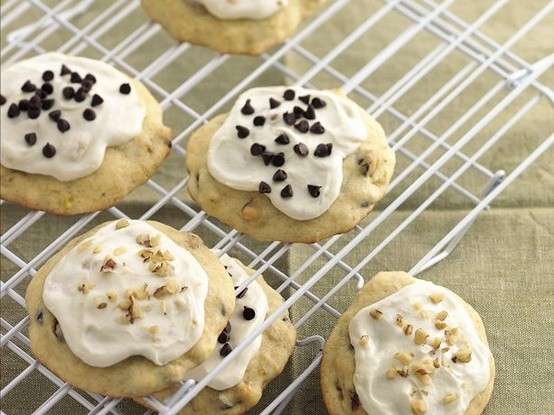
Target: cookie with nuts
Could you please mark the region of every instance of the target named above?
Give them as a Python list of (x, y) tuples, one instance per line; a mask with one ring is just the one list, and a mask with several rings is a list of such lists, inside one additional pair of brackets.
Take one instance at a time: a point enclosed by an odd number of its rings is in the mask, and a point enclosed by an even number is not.
[(186, 161), (189, 174), (188, 193), (209, 214), (242, 232), (260, 240), (273, 240), (311, 243), (339, 233), (347, 232), (367, 216), (375, 204), (384, 196), (394, 170), (395, 156), (388, 144), (381, 126), (360, 107), (339, 91), (321, 91), (295, 87), (269, 87), (251, 89), (240, 96), (229, 114), (218, 116), (196, 131), (189, 140)]
[(65, 381), (85, 390), (117, 397), (144, 396), (166, 388), (183, 379), (187, 372), (207, 359), (216, 347), (218, 337), (230, 319), (235, 303), (233, 284), (221, 263), (196, 235), (180, 232), (158, 222), (123, 220), (105, 223), (74, 239), (39, 269), (27, 288), (26, 303), (29, 314), (29, 334), (32, 350), (37, 359)]
[(485, 330), (480, 317), (472, 307), (450, 290), (432, 283), (414, 278), (404, 272), (381, 272), (371, 279), (359, 292), (354, 302), (339, 319), (325, 346), (321, 369), (321, 389), (328, 412), (332, 415), (359, 415), (379, 413), (423, 415), (427, 414), (478, 415), (482, 413), (492, 393), (495, 374), (494, 360), (488, 346)]
[(223, 53), (237, 54), (258, 55), (289, 38), (293, 34), (300, 23), (314, 13), (325, 0), (253, 0), (241, 1), (201, 0), (142, 0), (142, 6), (146, 13), (155, 21), (161, 24), (176, 40), (208, 47)]

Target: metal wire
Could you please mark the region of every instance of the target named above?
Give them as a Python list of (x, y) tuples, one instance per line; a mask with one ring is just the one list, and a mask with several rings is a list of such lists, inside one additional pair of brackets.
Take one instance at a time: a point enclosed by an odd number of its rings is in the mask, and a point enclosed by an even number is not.
[[(452, 229), (424, 252), (410, 272), (418, 274), (449, 255), (478, 216), (517, 177), (554, 144), (554, 136), (547, 132), (542, 142), (510, 172), (494, 171), (482, 163), (483, 156), (544, 99), (552, 101), (554, 93), (538, 78), (553, 65), (553, 57), (546, 57), (538, 62), (527, 62), (512, 51), (511, 47), (539, 25), (554, 10), (554, 3), (548, 2), (501, 45), (480, 31), (510, 0), (493, 0), (474, 22), (468, 23), (450, 10), (456, 0), (385, 0), (358, 25), (353, 27), (340, 42), (321, 55), (310, 49), (309, 40), (323, 32), (326, 25), (356, 2), (349, 0), (333, 0), (281, 47), (261, 56), (256, 67), (203, 112), (197, 110), (189, 99), (191, 91), (232, 64), (234, 59), (227, 55), (214, 54), (184, 81), (169, 88), (156, 80), (193, 50), (189, 44), (175, 44), (161, 51), (143, 70), (133, 66), (128, 59), (163, 31), (144, 17), (139, 26), (130, 29), (117, 44), (107, 47), (101, 40), (115, 28), (125, 27), (124, 20), (140, 11), (140, 0), (111, 2), (80, 27), (77, 21), (80, 14), (96, 5), (94, 0), (63, 0), (51, 7), (46, 0), (6, 0), (0, 9), (0, 27), (7, 40), (0, 53), (4, 65), (45, 51), (42, 45), (50, 36), (60, 33), (70, 36), (57, 50), (64, 53), (79, 54), (94, 51), (94, 55), (139, 79), (158, 96), (164, 111), (175, 111), (192, 120), (175, 132), (173, 155), (181, 159), (187, 154), (182, 144), (189, 134), (232, 102), (234, 98), (270, 69), (296, 84), (317, 88), (321, 77), (328, 77), (353, 97), (362, 99), (369, 113), (378, 119), (394, 120), (388, 133), (390, 143), (403, 163), (390, 186), (388, 199), (371, 218), (346, 235), (339, 235), (309, 246), (313, 251), (290, 271), (278, 264), (295, 246), (277, 242), (267, 244), (261, 249), (235, 230), (226, 230), (183, 197), (187, 177), (167, 188), (152, 179), (144, 185), (158, 196), (139, 218), (148, 220), (169, 205), (187, 217), (182, 231), (204, 230), (217, 238), (215, 245), (223, 253), (233, 249), (247, 259), (256, 272), (238, 288), (238, 293), (262, 273), (269, 272), (283, 282), (275, 289), (287, 297), (285, 303), (241, 343), (213, 370), (200, 381), (185, 380), (176, 393), (164, 402), (147, 396), (148, 405), (164, 414), (175, 414), (192, 399), (250, 342), (287, 310), (301, 303), (310, 307), (294, 323), (297, 328), (310, 328), (309, 323), (319, 311), (335, 320), (341, 312), (331, 305), (333, 298), (352, 280), (359, 289), (364, 283), (364, 267), (405, 232), (444, 193), (452, 189), (472, 207)], [(28, 354), (29, 340), (24, 334), (30, 318), (24, 317), (13, 323), (3, 314), (0, 320), (2, 353), (8, 350), (28, 365), (0, 390), (0, 399), (25, 384), (24, 380), (37, 370), (56, 389), (45, 402), (37, 402), (35, 414), (49, 413), (63, 398), (72, 399), (92, 415), (119, 414), (118, 407), (126, 401), (75, 390)], [(27, 238), (45, 213), (29, 211), (0, 235), (0, 255), (18, 269), (11, 275), (2, 275), (0, 299), (7, 297), (21, 307), (26, 305), (19, 292), (41, 265), (69, 240), (98, 218), (99, 212), (81, 216), (29, 261), (21, 258), (12, 247), (15, 242)], [(348, 76), (337, 69), (340, 60), (356, 43), (391, 15), (403, 15), (410, 24), (394, 29), (395, 36), (374, 56), (370, 56)], [(433, 35), (438, 44), (380, 94), (368, 90), (367, 80), (406, 52), (406, 45), (425, 34)], [(318, 367), (324, 340), (318, 332), (298, 341), (295, 353), (307, 356), (308, 363), (297, 377), (260, 412), (264, 415), (282, 413), (304, 382)], [(467, 61), (411, 114), (405, 114), (397, 103), (449, 58), (453, 52), (464, 55)], [(445, 114), (476, 81), (492, 73), (496, 80), (445, 132), (433, 128), (433, 122)], [(397, 225), (392, 219), (422, 191), (426, 185), (432, 189)], [(341, 276), (325, 293), (312, 288), (331, 273)], [(368, 242), (367, 237), (386, 222), (396, 225), (381, 239)], [(286, 58), (294, 58), (309, 64), (305, 72), (286, 64)], [(20, 25), (20, 20), (30, 12), (41, 15), (32, 24)], [(106, 211), (114, 217), (126, 217), (121, 204)], [(462, 179), (469, 175), (476, 178), (477, 185), (468, 189)], [(466, 144), (476, 140), (480, 144), (470, 153)], [(317, 264), (317, 271), (310, 275), (309, 268)], [(358, 253), (357, 260), (352, 264), (352, 253)], [(500, 128), (494, 123), (504, 116)], [(414, 140), (425, 145), (412, 147)], [(359, 254), (362, 241), (366, 250)], [(2, 209), (10, 208), (2, 201)]]

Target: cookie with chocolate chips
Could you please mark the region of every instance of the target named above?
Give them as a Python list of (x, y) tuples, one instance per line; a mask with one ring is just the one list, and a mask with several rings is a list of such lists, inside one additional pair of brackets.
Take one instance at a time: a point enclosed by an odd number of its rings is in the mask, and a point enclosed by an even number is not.
[[(312, 15), (326, 0), (262, 0), (258, 2), (227, 2), (208, 0), (191, 1), (175, 0), (142, 0), (142, 7), (151, 19), (162, 25), (176, 40), (208, 47), (223, 53), (237, 54), (258, 55), (281, 43), (294, 34), (299, 24), (305, 19)], [(241, 3), (250, 3), (245, 5)]]
[[(206, 247), (198, 236), (181, 232), (157, 222), (120, 220), (104, 223), (71, 241), (39, 269), (27, 288), (26, 304), (29, 315), (29, 335), (34, 356), (63, 380), (81, 389), (116, 397), (144, 396), (171, 386), (183, 379), (188, 371), (207, 359), (218, 345), (218, 337), (229, 321), (235, 305), (234, 286), (225, 269), (216, 256)], [(62, 285), (59, 279), (72, 264), (80, 265), (75, 272), (67, 272), (70, 281)], [(201, 316), (203, 322), (187, 317), (186, 332), (184, 319), (176, 319), (180, 316)], [(194, 334), (196, 342), (181, 348)], [(147, 233), (133, 234), (137, 230), (147, 229)], [(199, 303), (198, 291), (206, 299)], [(124, 284), (132, 284), (133, 289), (126, 289)], [(68, 295), (75, 296), (73, 301), (66, 299)], [(108, 245), (123, 245), (114, 249)], [(145, 270), (133, 274), (136, 268)], [(180, 330), (184, 332), (177, 337), (175, 333)], [(199, 278), (191, 279), (193, 272)], [(143, 350), (139, 356), (135, 350)]]
[(330, 415), (364, 415), (380, 412), (410, 413), (419, 415), (443, 413), (448, 414), (478, 415), (482, 413), (492, 393), (495, 374), (494, 359), (489, 350), (484, 325), (478, 313), (462, 299), (446, 288), (413, 277), (403, 272), (381, 272), (372, 278), (359, 292), (353, 303), (340, 317), (326, 343), (321, 366), (321, 388), (326, 408)]

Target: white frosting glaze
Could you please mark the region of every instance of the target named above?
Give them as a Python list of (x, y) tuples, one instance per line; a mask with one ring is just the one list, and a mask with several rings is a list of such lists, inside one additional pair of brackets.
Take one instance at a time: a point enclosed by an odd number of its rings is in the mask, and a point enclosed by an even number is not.
[[(201, 337), (204, 326), (204, 304), (208, 289), (208, 276), (192, 254), (146, 222), (131, 220), (129, 226), (119, 229), (112, 223), (104, 227), (74, 248), (54, 267), (45, 280), (43, 295), (44, 303), (57, 319), (60, 325), (66, 342), (74, 354), (87, 364), (97, 367), (107, 367), (135, 355), (141, 355), (158, 365), (163, 365), (179, 357), (189, 350)], [(153, 251), (169, 252), (174, 259), (167, 260), (168, 270), (166, 276), (151, 272), (150, 267), (158, 261), (145, 259), (138, 253), (148, 248), (136, 242), (139, 235), (149, 235), (154, 240), (159, 237), (159, 244), (149, 249)], [(134, 294), (133, 315), (138, 314), (132, 323), (124, 303), (130, 294), (128, 290), (139, 292), (146, 285), (145, 295)], [(113, 270), (100, 271), (107, 258), (113, 258), (116, 264)], [(165, 289), (157, 290), (164, 286), (175, 287), (174, 294), (164, 293)], [(113, 301), (108, 298), (109, 294), (118, 296)]]
[(288, 0), (194, 0), (205, 6), (209, 13), (221, 19), (263, 19), (269, 17), (288, 4)]
[[(347, 98), (330, 91), (318, 91), (301, 88), (292, 88), (295, 92), (295, 99), (286, 101), (283, 97), (286, 87), (269, 87), (252, 89), (242, 94), (233, 107), (221, 128), (215, 133), (210, 143), (208, 154), (208, 168), (211, 175), (220, 182), (232, 188), (245, 191), (258, 191), (261, 180), (271, 186), (271, 193), (265, 193), (275, 207), (291, 218), (299, 220), (309, 220), (322, 215), (333, 203), (339, 195), (343, 178), (343, 158), (354, 152), (367, 137), (367, 114), (358, 106)], [(308, 121), (310, 126), (319, 121), (326, 131), (322, 134), (302, 133), (296, 128), (285, 123), (283, 117), (284, 112), (292, 112), (295, 105), (305, 110), (309, 107), (297, 98), (308, 95), (319, 98), (325, 102), (326, 106), (315, 110), (316, 120), (297, 119), (297, 123), (302, 120)], [(280, 167), (265, 164), (261, 156), (252, 156), (250, 147), (255, 143), (265, 146), (267, 151), (284, 154), (285, 164)], [(333, 144), (331, 155), (326, 157), (315, 157), (314, 152), (319, 144)], [(302, 143), (308, 147), (309, 153), (303, 158), (294, 151), (294, 145)], [(273, 175), (279, 169), (286, 171), (288, 177), (285, 181), (277, 182), (273, 180)], [(245, 115), (240, 111), (248, 99), (255, 111), (254, 115)], [(245, 138), (238, 138), (236, 125), (248, 128), (250, 134)], [(289, 137), (289, 144), (284, 145), (274, 142), (275, 138), (284, 133)], [(289, 198), (282, 197), (281, 192), (286, 185), (291, 185), (294, 195)], [(313, 197), (308, 190), (308, 185), (321, 186), (319, 196)], [(265, 124), (261, 126), (253, 126), (253, 119), (258, 116), (265, 116)], [(269, 98), (277, 99), (281, 104), (276, 108), (270, 109)]]
[[(134, 87), (128, 95), (119, 92), (120, 85), (130, 82), (125, 75), (104, 62), (78, 57), (67, 56), (56, 53), (47, 53), (9, 66), (1, 71), (1, 93), (8, 101), (0, 108), (1, 164), (8, 168), (36, 174), (52, 176), (61, 181), (69, 181), (83, 177), (96, 171), (102, 163), (107, 146), (116, 146), (124, 144), (141, 133), (145, 110)], [(34, 92), (23, 92), (21, 87), (28, 79), (39, 89), (44, 82), (41, 75), (46, 71), (52, 71), (55, 77), (50, 82), (55, 91), (46, 98), (55, 100), (53, 106), (47, 110), (43, 110), (38, 118), (32, 120), (25, 111), (14, 119), (7, 116), (10, 104), (33, 97)], [(62, 94), (63, 88), (70, 86), (77, 90), (80, 84), (70, 82), (70, 75), (60, 76), (62, 63), (84, 78), (90, 72), (97, 80), (83, 102), (66, 99)], [(56, 110), (61, 110), (61, 118), (70, 123), (70, 129), (62, 133), (47, 114)], [(56, 154), (49, 159), (43, 155), (43, 147), (48, 143), (56, 148)], [(96, 112), (96, 118), (92, 121), (85, 120), (82, 113), (88, 108)], [(35, 145), (29, 145), (24, 138), (27, 133), (35, 133), (37, 139)], [(95, 94), (100, 95), (105, 102), (93, 107), (91, 101)]]
[[(366, 412), (373, 415), (412, 415), (410, 399), (421, 398), (427, 407), (425, 414), (458, 415), (465, 413), (472, 399), (487, 386), (490, 378), (490, 350), (480, 339), (474, 324), (460, 299), (449, 290), (425, 281), (418, 281), (405, 287), (388, 297), (359, 311), (351, 321), (349, 328), (350, 339), (355, 351), (355, 365), (354, 384), (361, 403)], [(391, 368), (399, 368), (403, 366), (395, 356), (397, 352), (414, 353), (412, 363), (427, 357), (442, 360), (441, 366), (430, 375), (430, 383), (426, 385), (410, 368), (408, 377), (397, 376), (393, 379), (387, 378), (386, 373)], [(435, 327), (435, 315), (444, 310), (449, 314), (445, 320), (449, 328), (456, 327), (460, 330), (458, 338), (451, 346), (444, 340), (436, 353), (430, 343), (434, 337), (444, 338), (444, 332)], [(411, 323), (414, 334), (418, 328), (425, 330), (429, 335), (426, 345), (415, 345), (414, 335), (405, 335), (403, 329), (395, 323), (397, 313), (402, 315), (404, 327)], [(471, 359), (468, 363), (453, 362), (452, 358), (464, 344), (470, 345)], [(445, 298), (437, 305), (429, 299), (429, 294), (439, 294)], [(370, 316), (371, 310), (378, 310), (384, 314), (376, 320)], [(448, 394), (454, 394), (457, 398), (449, 403), (442, 402)], [(442, 350), (449, 346), (448, 352)], [(414, 391), (427, 391), (417, 392), (411, 397)], [(418, 304), (422, 305), (418, 312)]]
[[(229, 343), (234, 348), (259, 325), (263, 322), (268, 311), (268, 302), (264, 291), (258, 282), (254, 281), (249, 286), (245, 295), (236, 299), (235, 309), (230, 320), (231, 329)], [(230, 362), (228, 366), (211, 380), (208, 386), (217, 390), (222, 390), (230, 388), (241, 382), (248, 365), (260, 348), (262, 341), (261, 334)], [(233, 280), (234, 286), (238, 287), (244, 281), (250, 277), (238, 262), (224, 253), (220, 260)], [(196, 380), (200, 380), (221, 361), (220, 349), (222, 345), (220, 344), (208, 359), (188, 373), (187, 376)], [(251, 320), (245, 320), (243, 313), (245, 305), (255, 310), (255, 317)]]

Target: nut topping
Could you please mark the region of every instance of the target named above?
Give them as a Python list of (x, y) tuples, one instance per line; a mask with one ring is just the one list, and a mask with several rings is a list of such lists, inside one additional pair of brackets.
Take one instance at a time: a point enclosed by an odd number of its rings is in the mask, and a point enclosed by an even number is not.
[(426, 343), (426, 339), (430, 336), (426, 333), (426, 331), (422, 329), (417, 329), (415, 333), (414, 342), (418, 345), (422, 345)]
[(443, 294), (439, 293), (434, 293), (429, 296), (429, 298), (433, 304), (437, 304), (441, 302), (444, 298)]
[(413, 357), (410, 353), (404, 352), (397, 352), (394, 356), (394, 358), (404, 365), (408, 365), (412, 361), (412, 357)]
[(107, 256), (104, 260), (104, 262), (100, 269), (100, 272), (113, 272), (117, 264), (116, 260), (112, 257), (111, 256)]
[(126, 227), (129, 226), (129, 221), (126, 219), (120, 219), (120, 220), (116, 222), (115, 226), (116, 230), (118, 230)]
[(458, 396), (454, 393), (448, 393), (443, 397), (442, 402), (445, 406), (446, 405), (450, 404), (454, 402), (458, 399)]
[(410, 336), (413, 332), (413, 326), (411, 324), (407, 324), (404, 328), (404, 333), (406, 336)]
[(78, 291), (82, 293), (83, 294), (88, 294), (95, 286), (94, 284), (85, 282), (78, 285)]
[(383, 314), (380, 310), (376, 309), (372, 309), (369, 314), (373, 319), (377, 320), (381, 318)]
[(452, 358), (453, 363), (467, 363), (471, 361), (472, 352), (468, 345), (464, 345), (456, 352)]
[(444, 310), (440, 312), (435, 316), (436, 320), (443, 321), (447, 318), (448, 314), (448, 312)]
[(426, 404), (424, 400), (417, 398), (412, 398), (410, 401), (410, 408), (413, 415), (424, 415), (428, 409)]

